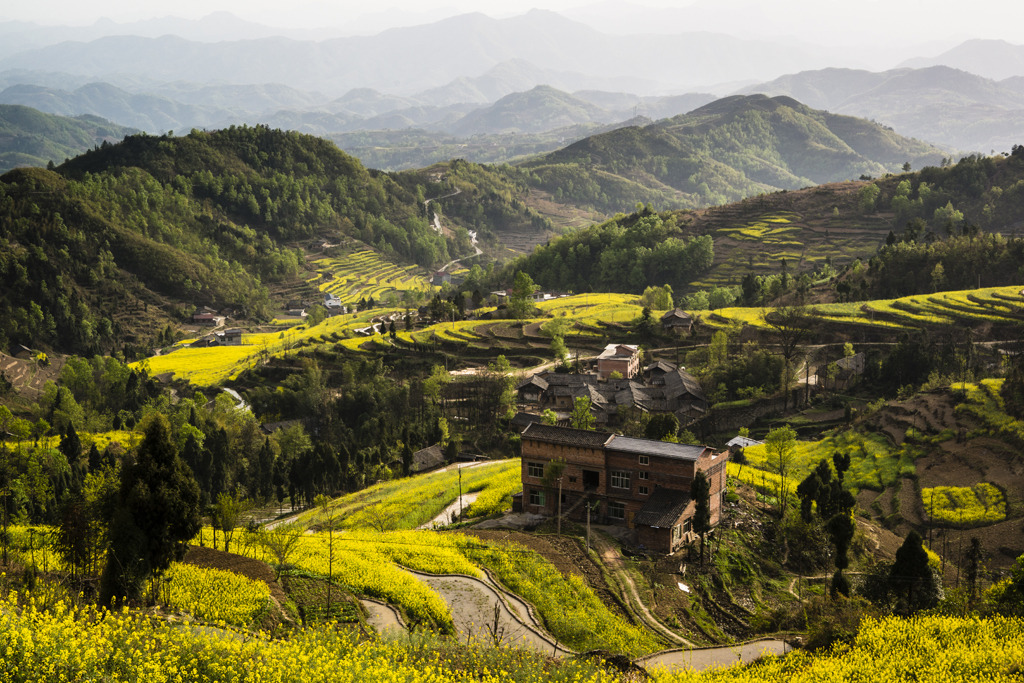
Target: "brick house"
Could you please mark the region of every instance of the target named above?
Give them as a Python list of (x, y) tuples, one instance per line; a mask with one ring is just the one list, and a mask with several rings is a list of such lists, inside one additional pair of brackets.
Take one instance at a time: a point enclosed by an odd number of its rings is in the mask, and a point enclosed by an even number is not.
[(597, 374), (599, 379), (605, 380), (614, 372), (620, 372), (623, 378), (628, 379), (636, 375), (639, 370), (640, 355), (638, 346), (626, 344), (608, 344), (597, 358)]
[(561, 476), (561, 513), (564, 517), (584, 521), (590, 506), (592, 522), (624, 526), (634, 530), (636, 542), (656, 552), (671, 553), (692, 539), (691, 521), (696, 507), (689, 493), (695, 472), (704, 471), (711, 481), (711, 524), (718, 524), (725, 490), (727, 452), (716, 453), (708, 447), (678, 444), (540, 424), (531, 424), (523, 431), (521, 440), (523, 497), (523, 512), (551, 515), (559, 514), (559, 483), (545, 477), (553, 460), (562, 460), (566, 464)]

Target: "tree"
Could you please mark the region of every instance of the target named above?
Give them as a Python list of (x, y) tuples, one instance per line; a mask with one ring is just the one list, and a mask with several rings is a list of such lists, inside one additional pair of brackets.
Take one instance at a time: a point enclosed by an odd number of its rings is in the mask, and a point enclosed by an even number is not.
[(279, 580), (282, 572), (287, 566), (292, 555), (297, 548), (299, 540), (302, 535), (302, 529), (295, 525), (278, 524), (271, 529), (263, 529), (258, 536), (258, 542), (266, 548), (274, 558), (276, 571), (275, 580)]
[(700, 535), (701, 545), (700, 551), (701, 567), (704, 563), (705, 551), (705, 536), (711, 527), (711, 520), (710, 497), (711, 484), (703, 470), (698, 470), (691, 483), (691, 497), (695, 503), (695, 511), (693, 517), (693, 530)]
[(107, 563), (101, 578), (99, 596), (100, 604), (110, 604), (115, 599), (137, 600), (147, 579), (166, 570), (173, 561), (183, 557), (189, 541), (201, 528), (199, 488), (191, 472), (178, 455), (167, 419), (158, 414), (151, 418), (133, 461), (127, 462), (122, 471), (119, 491), (113, 507)]
[(541, 420), (542, 424), (549, 425), (555, 425), (557, 422), (557, 415), (554, 410), (549, 408), (544, 410), (541, 414)]
[(335, 555), (333, 541), (333, 534), (337, 519), (339, 513), (337, 507), (332, 505), (332, 501), (328, 496), (322, 495), (318, 495), (315, 499), (314, 503), (320, 508), (320, 525), (321, 529), (326, 528), (328, 533), (328, 569), (327, 586), (326, 613), (329, 620), (331, 612), (331, 599), (333, 579), (333, 562)]
[(670, 438), (675, 439), (677, 435), (680, 425), (678, 420), (674, 414), (670, 413), (657, 413), (650, 417), (645, 427), (644, 434), (645, 438), (662, 441)]
[(515, 275), (512, 289), (509, 296), (508, 307), (509, 310), (515, 318), (520, 319), (525, 318), (533, 308), (533, 303), (532, 296), (538, 288), (528, 273), (521, 271), (517, 271)]
[(896, 597), (899, 611), (909, 613), (934, 606), (938, 601), (938, 587), (932, 570), (928, 563), (928, 556), (920, 536), (916, 531), (911, 530), (898, 550), (890, 571), (888, 585), (890, 590)]
[(780, 476), (777, 491), (780, 508), (780, 518), (784, 518), (788, 503), (788, 488), (787, 484), (792, 462), (796, 453), (796, 433), (788, 424), (768, 431), (765, 440), (767, 463), (770, 469)]
[(784, 405), (786, 410), (789, 406), (789, 390), (793, 377), (793, 362), (798, 354), (801, 346), (814, 329), (814, 318), (808, 314), (803, 306), (783, 306), (767, 312), (762, 317), (765, 324), (771, 328), (779, 340), (780, 353), (784, 361), (784, 366), (782, 386), (785, 398)]
[(570, 414), (570, 427), (577, 429), (592, 430), (595, 423), (595, 418), (591, 411), (591, 401), (589, 397), (581, 396), (574, 400), (573, 408)]
[(241, 516), (249, 506), (249, 501), (243, 498), (240, 489), (233, 494), (223, 492), (219, 493), (213, 508), (213, 525), (215, 529), (220, 529), (224, 539), (224, 552), (230, 552), (230, 542)]

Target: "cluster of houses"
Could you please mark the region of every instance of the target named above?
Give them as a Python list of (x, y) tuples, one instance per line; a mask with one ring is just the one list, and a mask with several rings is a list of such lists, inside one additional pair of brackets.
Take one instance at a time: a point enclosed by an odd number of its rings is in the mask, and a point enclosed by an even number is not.
[(698, 381), (683, 369), (670, 362), (657, 361), (648, 365), (641, 370), (639, 349), (635, 345), (611, 344), (596, 358), (596, 372), (576, 374), (550, 371), (536, 374), (524, 380), (517, 386), (518, 400), (523, 406), (538, 412), (549, 409), (566, 419), (577, 398), (588, 397), (597, 426), (610, 426), (619, 423), (625, 415), (640, 413), (671, 413), (684, 425), (705, 414), (708, 408), (706, 398)]
[[(643, 366), (637, 345), (609, 344), (596, 358), (593, 372), (581, 374), (542, 371), (517, 385), (519, 402), (534, 414), (520, 413), (520, 424), (525, 424), (521, 440), (523, 490), (513, 505), (524, 512), (625, 527), (635, 544), (655, 552), (671, 553), (693, 540), (692, 518), (696, 507), (689, 491), (697, 471), (704, 471), (711, 484), (710, 506), (713, 526), (719, 520), (725, 490), (725, 468), (729, 452), (715, 452), (712, 448), (621, 436), (606, 430), (629, 413), (672, 413), (684, 425), (705, 414), (709, 406), (698, 381), (684, 369), (663, 360)], [(593, 431), (540, 423), (538, 412), (549, 408), (564, 419), (580, 397), (588, 397), (598, 430)]]

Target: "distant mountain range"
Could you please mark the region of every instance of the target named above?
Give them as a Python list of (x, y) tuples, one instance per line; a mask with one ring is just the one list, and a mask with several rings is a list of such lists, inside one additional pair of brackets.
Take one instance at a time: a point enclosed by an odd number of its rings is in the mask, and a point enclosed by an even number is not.
[(194, 22), (171, 18), (119, 25), (105, 20), (88, 27), (48, 27), (0, 21), (0, 104), (17, 104), (64, 116), (92, 115), (155, 134), (260, 123), (331, 138), (375, 168), (405, 169), (442, 161), (452, 153), (472, 161), (499, 162), (552, 151), (590, 135), (643, 120), (654, 121), (687, 113), (725, 94), (787, 95), (811, 107), (866, 118), (945, 149), (952, 156), (971, 151), (1008, 151), (1024, 125), (1024, 47), (991, 40), (971, 40), (937, 55), (909, 60), (901, 68), (876, 72), (827, 65), (858, 63), (859, 57), (849, 51), (787, 41), (750, 41), (719, 34), (613, 35), (552, 12), (538, 10), (501, 20), (475, 13), (365, 36), (338, 36), (337, 31), (281, 32), (221, 12)]
[(645, 94), (692, 89), (710, 84), (769, 79), (783, 73), (827, 66), (837, 58), (833, 50), (779, 42), (744, 40), (721, 34), (687, 33), (648, 40), (643, 36), (624, 37), (605, 34), (552, 12), (533, 10), (524, 15), (498, 20), (479, 14), (466, 14), (425, 25), (392, 29), (373, 35), (316, 41), (271, 37), (210, 43), (171, 35), (112, 35), (27, 48), (0, 58), (0, 71), (16, 69), (67, 73), (122, 85), (125, 80), (216, 82), (235, 84), (280, 83), (337, 97), (354, 88), (369, 87), (405, 95), (445, 86), (458, 78), (474, 78), (501, 64), (519, 59), (539, 70), (581, 75), (568, 88), (630, 89)]
[(1024, 137), (1024, 78), (1018, 77), (997, 81), (945, 66), (932, 66), (918, 69), (904, 68), (878, 73), (844, 69), (829, 69), (788, 75), (760, 85), (745, 88), (742, 92), (790, 96), (812, 107), (870, 119), (891, 127), (902, 134), (945, 146), (952, 150), (991, 152), (1008, 151)]
[(93, 116), (85, 115), (72, 118), (45, 114), (29, 107), (0, 105), (0, 172), (19, 166), (46, 166), (48, 162), (59, 163), (104, 143), (118, 142), (127, 135), (138, 131), (111, 123)]

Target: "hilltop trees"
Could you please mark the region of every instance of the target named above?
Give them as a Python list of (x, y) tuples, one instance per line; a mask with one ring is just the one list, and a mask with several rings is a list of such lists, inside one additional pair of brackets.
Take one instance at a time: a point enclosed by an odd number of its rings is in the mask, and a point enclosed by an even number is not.
[(662, 217), (646, 209), (639, 212), (567, 234), (535, 249), (533, 253), (514, 262), (505, 273), (506, 280), (513, 269), (527, 272), (545, 287), (580, 292), (593, 291), (642, 293), (653, 282), (666, 283), (660, 292), (648, 294), (664, 304), (666, 295), (675, 290), (683, 291), (693, 279), (709, 269), (714, 259), (714, 246), (712, 236), (685, 237), (676, 222), (676, 216)]

